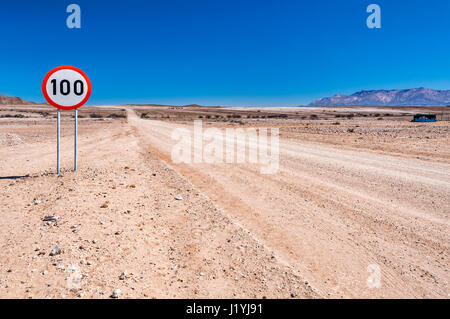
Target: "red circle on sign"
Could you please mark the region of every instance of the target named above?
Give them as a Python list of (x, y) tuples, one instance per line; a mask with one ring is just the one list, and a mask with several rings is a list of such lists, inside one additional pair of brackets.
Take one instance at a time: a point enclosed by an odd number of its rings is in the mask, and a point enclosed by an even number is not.
[[(63, 110), (70, 110), (78, 108), (85, 104), (88, 100), (90, 96), (92, 87), (91, 88), (91, 83), (87, 75), (83, 71), (78, 68), (71, 66), (60, 66), (53, 69), (46, 74), (42, 83), (42, 91), (45, 98), (48, 103), (57, 108)], [(85, 79), (88, 86), (87, 94), (83, 100), (79, 103), (75, 105), (71, 106), (63, 106), (58, 104), (51, 99), (47, 93), (46, 87), (48, 79), (56, 72), (65, 69), (72, 70), (78, 73)]]

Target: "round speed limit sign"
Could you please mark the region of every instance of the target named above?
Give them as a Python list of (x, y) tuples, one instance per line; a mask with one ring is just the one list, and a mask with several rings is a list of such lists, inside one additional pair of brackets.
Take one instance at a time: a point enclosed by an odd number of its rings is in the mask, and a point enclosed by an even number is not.
[(43, 94), (48, 103), (57, 108), (63, 110), (68, 110), (77, 109), (87, 102), (91, 93), (91, 84), (89, 79), (83, 71), (73, 66), (61, 66), (55, 68), (48, 72), (43, 81), (42, 86)]

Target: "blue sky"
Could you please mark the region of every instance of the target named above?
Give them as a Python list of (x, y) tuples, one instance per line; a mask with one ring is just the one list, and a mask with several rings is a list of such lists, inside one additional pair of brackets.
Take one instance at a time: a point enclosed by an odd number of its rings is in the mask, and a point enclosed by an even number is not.
[[(0, 0), (0, 94), (16, 96), (35, 101), (44, 101), (40, 87), (44, 75), (52, 68), (61, 65), (72, 65), (83, 69), (91, 79), (93, 90), (89, 104), (130, 103), (156, 103), (220, 105), (302, 105), (318, 98), (338, 93), (347, 94), (364, 89), (385, 89), (419, 87), (450, 89), (450, 0), (373, 0), (369, 1), (357, 0), (187, 0), (97, 1), (65, 0), (41, 1)], [(82, 12), (82, 28), (78, 30), (66, 28), (66, 6), (72, 3), (80, 4)], [(380, 4), (382, 11), (382, 29), (368, 29), (366, 7), (371, 3)]]

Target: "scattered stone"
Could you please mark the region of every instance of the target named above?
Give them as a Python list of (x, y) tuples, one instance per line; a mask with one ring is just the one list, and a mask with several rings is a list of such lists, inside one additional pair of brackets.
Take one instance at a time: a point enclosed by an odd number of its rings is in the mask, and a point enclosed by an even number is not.
[(51, 251), (49, 255), (52, 256), (57, 255), (61, 253), (61, 250), (58, 245), (55, 245), (55, 246), (52, 251)]
[(125, 280), (127, 278), (128, 274), (126, 270), (119, 276), (120, 281), (121, 280)]
[(180, 195), (179, 195), (174, 198), (177, 200), (183, 200), (183, 197)]
[(118, 298), (119, 298), (121, 291), (120, 289), (115, 289), (112, 293), (111, 298), (117, 299)]
[(45, 216), (43, 219), (44, 222), (57, 222), (59, 218), (58, 216)]
[(101, 205), (101, 208), (108, 208), (109, 204), (109, 201), (107, 201)]
[(67, 269), (70, 273), (71, 272), (78, 271), (79, 270), (77, 266), (78, 265), (73, 264), (71, 265), (69, 265)]
[(53, 223), (55, 223), (55, 225), (58, 225), (58, 222), (59, 216), (46, 216), (41, 220), (44, 221), (47, 226), (49, 226)]

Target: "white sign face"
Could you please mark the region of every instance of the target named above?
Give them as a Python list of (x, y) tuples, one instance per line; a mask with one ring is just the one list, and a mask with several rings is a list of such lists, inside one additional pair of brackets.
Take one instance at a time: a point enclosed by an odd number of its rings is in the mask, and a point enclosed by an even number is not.
[(91, 85), (89, 79), (84, 72), (76, 68), (69, 66), (62, 66), (54, 69), (47, 74), (43, 81), (42, 88), (44, 96), (49, 103), (55, 107), (64, 110), (74, 109), (82, 106), (89, 98), (91, 91)]

